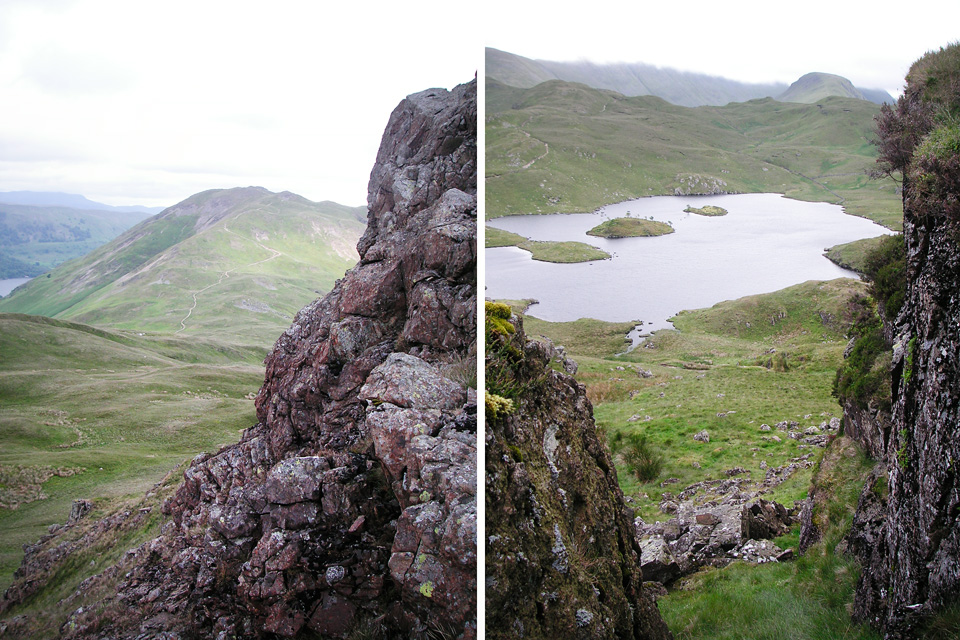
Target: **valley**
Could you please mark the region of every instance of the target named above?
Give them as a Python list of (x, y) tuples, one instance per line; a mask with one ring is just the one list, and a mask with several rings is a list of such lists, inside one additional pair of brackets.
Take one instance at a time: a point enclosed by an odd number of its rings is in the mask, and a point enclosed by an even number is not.
[[(64, 523), (75, 499), (90, 499), (94, 515), (107, 515), (139, 503), (146, 491), (199, 452), (214, 451), (238, 440), (243, 431), (258, 422), (252, 401), (264, 380), (263, 360), (275, 340), (289, 325), (296, 312), (331, 287), (356, 260), (355, 245), (363, 230), (366, 208), (311, 202), (297, 196), (254, 188), (212, 191), (197, 195), (134, 227), (85, 256), (72, 260), (33, 280), (0, 303), (0, 441), (0, 592), (8, 587), (23, 556), (22, 545), (36, 543), (51, 525)], [(82, 572), (66, 581), (72, 584), (90, 572)]]
[[(906, 272), (894, 249), (903, 238), (862, 236), (819, 245), (835, 263), (869, 275), (869, 280), (816, 280), (677, 314), (637, 348), (625, 353), (624, 338), (634, 322), (602, 322), (646, 317), (610, 312), (663, 273), (642, 262), (613, 278), (606, 267), (619, 258), (610, 244), (595, 243), (613, 258), (590, 268), (609, 277), (580, 281), (573, 271), (523, 260), (516, 249), (489, 249), (512, 270), (488, 270), (488, 295), (510, 306), (487, 306), (488, 466), (488, 550), (490, 628), (522, 624), (550, 636), (587, 623), (632, 626), (646, 638), (955, 638), (957, 607), (928, 598), (923, 611), (884, 604), (892, 585), (920, 601), (922, 588), (903, 572), (876, 532), (886, 526), (920, 563), (926, 538), (909, 538), (915, 528), (942, 525), (956, 535), (955, 523), (882, 522), (895, 493), (910, 501), (925, 483), (916, 478), (914, 437), (935, 440), (935, 432), (892, 431), (885, 410), (923, 403), (942, 405), (951, 394), (896, 400), (896, 393), (914, 383), (916, 341), (894, 344), (879, 316), (895, 322)], [(694, 196), (735, 213), (734, 208), (713, 199), (746, 193), (779, 193), (796, 200), (838, 204), (846, 211), (898, 232), (905, 222), (897, 135), (917, 101), (881, 108), (841, 77), (809, 73), (778, 97), (683, 108), (649, 96), (632, 97), (570, 81), (526, 62), (487, 82), (487, 219), (499, 246), (525, 247), (532, 241), (581, 239), (557, 233), (567, 219), (611, 217), (611, 205), (629, 208), (660, 195)], [(628, 511), (636, 516), (634, 540), (605, 553), (595, 541), (611, 536), (612, 518), (600, 524), (595, 513), (620, 505), (616, 495), (584, 498), (581, 477), (610, 475), (612, 465)], [(610, 574), (627, 576), (634, 564), (642, 566), (645, 597), (655, 600), (669, 633), (645, 612), (626, 622), (605, 607), (629, 584), (608, 582)], [(943, 147), (923, 148), (920, 192), (931, 199), (928, 183), (948, 171)], [(952, 61), (914, 75), (936, 92), (943, 78), (955, 78), (955, 52)], [(929, 208), (916, 214), (951, 228), (952, 204), (927, 200)], [(922, 582), (956, 584), (943, 551), (940, 562)], [(930, 117), (943, 136), (955, 140), (955, 123), (939, 113)], [(536, 604), (514, 602), (521, 581), (535, 585)], [(769, 262), (732, 278), (739, 283), (763, 278)], [(710, 270), (720, 248), (703, 246), (700, 268)], [(696, 287), (705, 276), (693, 272), (668, 290)], [(649, 243), (642, 257), (677, 269)], [(957, 483), (928, 466), (946, 493)], [(539, 538), (513, 534), (539, 526), (548, 531)], [(601, 83), (620, 70), (611, 65), (594, 75)], [(921, 286), (954, 290), (931, 276)], [(919, 222), (911, 241), (924, 252)], [(738, 261), (749, 262), (757, 247), (739, 252)], [(916, 484), (894, 487), (904, 474)], [(562, 608), (548, 597), (562, 591)], [(531, 219), (545, 220), (537, 233)]]
[[(782, 638), (845, 637), (869, 639), (878, 637), (870, 629), (850, 623), (847, 613), (857, 575), (856, 563), (833, 550), (851, 521), (858, 493), (872, 464), (850, 444), (835, 464), (820, 462), (824, 449), (791, 434), (811, 429), (831, 439), (837, 434), (824, 426), (843, 415), (831, 389), (865, 285), (855, 280), (841, 279), (825, 282), (810, 282), (774, 293), (752, 296), (681, 314), (672, 319), (677, 329), (658, 331), (642, 347), (621, 356), (624, 332), (633, 325), (584, 320), (549, 323), (529, 315), (521, 318), (529, 340), (545, 335), (580, 365), (575, 375), (592, 402), (598, 431), (616, 452), (618, 443), (640, 434), (663, 461), (653, 480), (640, 481), (624, 456), (613, 455), (626, 503), (645, 524), (675, 522), (677, 494), (692, 493), (700, 511), (715, 512), (733, 495), (762, 491), (762, 497), (792, 508), (805, 499), (814, 474), (830, 468), (832, 486), (846, 487), (833, 509), (839, 522), (828, 534), (829, 542), (797, 557), (798, 524), (772, 542), (782, 549), (792, 549), (796, 561), (761, 564), (734, 563), (722, 569), (707, 566), (698, 572), (680, 576), (656, 602), (676, 638)], [(652, 568), (644, 568), (644, 580), (664, 579)], [(510, 302), (515, 312), (522, 313), (528, 302)], [(735, 487), (734, 494), (724, 493), (724, 483)]]

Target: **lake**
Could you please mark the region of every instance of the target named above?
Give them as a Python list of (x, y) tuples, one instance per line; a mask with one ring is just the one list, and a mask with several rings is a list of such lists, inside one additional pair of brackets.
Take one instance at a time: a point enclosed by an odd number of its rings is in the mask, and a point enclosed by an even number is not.
[(32, 278), (15, 278), (11, 279), (4, 279), (0, 280), (0, 297), (5, 297), (17, 287), (29, 281)]
[[(598, 247), (611, 254), (613, 259), (573, 264), (557, 264), (531, 260), (530, 253), (515, 247), (486, 249), (485, 297), (495, 299), (538, 299), (527, 313), (547, 321), (570, 321), (585, 317), (609, 321), (642, 321), (643, 327), (632, 336), (671, 326), (667, 320), (681, 310), (708, 307), (722, 301), (779, 290), (808, 280), (826, 280), (857, 275), (839, 267), (822, 255), (827, 247), (892, 232), (868, 220), (844, 214), (839, 205), (795, 201), (774, 193), (712, 196), (658, 196), (629, 201), (605, 207), (593, 213), (515, 216), (493, 219), (486, 224), (536, 240), (581, 241)], [(609, 239), (586, 236), (586, 231), (607, 219), (629, 215), (671, 223), (676, 232), (659, 237)], [(728, 216), (710, 217), (682, 212), (686, 206), (716, 205), (728, 209)]]

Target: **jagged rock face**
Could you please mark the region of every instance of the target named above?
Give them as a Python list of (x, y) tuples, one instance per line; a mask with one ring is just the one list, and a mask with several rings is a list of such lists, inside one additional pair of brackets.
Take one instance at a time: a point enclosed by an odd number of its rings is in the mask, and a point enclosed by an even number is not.
[(651, 598), (642, 588), (639, 547), (633, 534), (632, 512), (625, 506), (612, 460), (594, 425), (591, 406), (584, 390), (573, 378), (548, 367), (551, 349), (536, 341), (527, 342), (521, 329), (504, 341), (505, 347), (487, 351), (487, 387), (491, 389), (491, 366), (506, 364), (513, 369), (512, 381), (505, 386), (516, 390), (513, 413), (493, 417), (488, 407), (485, 437), (486, 473), (486, 638), (671, 638)]
[(844, 434), (858, 443), (872, 459), (880, 461), (885, 458), (887, 442), (891, 434), (890, 415), (874, 403), (865, 408), (861, 407), (855, 402), (847, 399), (843, 404), (844, 419), (843, 417)]
[[(476, 338), (476, 81), (452, 90), (431, 90), (407, 97), (391, 115), (370, 181), (368, 229), (359, 243), (360, 262), (323, 298), (303, 309), (266, 359), (266, 378), (256, 400), (259, 424), (246, 431), (238, 444), (193, 460), (175, 497), (163, 506), (170, 519), (159, 537), (135, 551), (137, 561), (111, 607), (133, 607), (137, 614), (106, 629), (116, 638), (171, 631), (181, 637), (343, 637), (357, 628), (392, 637), (437, 630), (468, 638), (476, 635), (476, 395), (449, 372), (468, 369)], [(86, 613), (78, 610), (67, 625), (69, 638), (103, 635)]]
[[(907, 295), (898, 321), (893, 360), (894, 399), (892, 425), (886, 445), (889, 492), (885, 505), (865, 495), (874, 483), (868, 483), (857, 518), (864, 522), (885, 522), (881, 541), (861, 557), (865, 565), (855, 602), (855, 615), (882, 627), (887, 638), (907, 638), (917, 620), (956, 600), (960, 587), (960, 477), (956, 466), (960, 456), (960, 214), (958, 209), (957, 152), (947, 154), (929, 142), (939, 136), (957, 135), (956, 126), (938, 121), (939, 107), (960, 107), (960, 57), (956, 46), (923, 57), (911, 70), (906, 91), (895, 110), (887, 110), (881, 120), (881, 158), (904, 171), (904, 231), (907, 253)], [(873, 515), (880, 508), (884, 517)]]

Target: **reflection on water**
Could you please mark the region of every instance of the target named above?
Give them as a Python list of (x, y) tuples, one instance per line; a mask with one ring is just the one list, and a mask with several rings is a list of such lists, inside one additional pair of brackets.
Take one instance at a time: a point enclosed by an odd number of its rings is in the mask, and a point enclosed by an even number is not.
[[(643, 333), (671, 326), (667, 320), (681, 310), (708, 307), (721, 301), (777, 290), (809, 280), (826, 280), (857, 275), (837, 266), (822, 256), (826, 247), (891, 232), (868, 220), (843, 214), (840, 206), (791, 200), (774, 193), (715, 196), (660, 196), (616, 204), (588, 214), (515, 216), (491, 220), (487, 224), (537, 240), (580, 241), (597, 246), (613, 256), (608, 260), (574, 264), (557, 264), (533, 261), (528, 252), (513, 247), (486, 249), (485, 297), (503, 299), (533, 298), (539, 301), (527, 313), (549, 321), (569, 321), (585, 317), (611, 321), (641, 321)], [(676, 233), (652, 238), (605, 239), (587, 236), (585, 232), (605, 219), (625, 216), (633, 216), (671, 222)], [(717, 218), (684, 213), (685, 206), (701, 207), (708, 204), (726, 208), (730, 214)]]

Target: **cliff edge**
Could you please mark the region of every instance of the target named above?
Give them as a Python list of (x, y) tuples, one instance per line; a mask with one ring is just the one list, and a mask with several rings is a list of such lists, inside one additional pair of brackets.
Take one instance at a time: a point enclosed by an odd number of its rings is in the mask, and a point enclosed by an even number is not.
[(861, 496), (850, 539), (850, 548), (859, 555), (864, 567), (855, 596), (854, 617), (878, 626), (889, 640), (912, 637), (923, 619), (956, 602), (960, 593), (960, 476), (957, 466), (960, 455), (960, 129), (956, 115), (960, 112), (960, 46), (954, 45), (918, 59), (908, 74), (905, 92), (894, 107), (885, 106), (877, 120), (880, 139), (880, 161), (888, 172), (902, 172), (907, 283), (905, 301), (896, 320), (892, 364), (892, 403), (890, 427), (864, 430), (883, 437), (883, 442), (864, 443), (883, 460)]
[(580, 638), (663, 639), (671, 637), (650, 595), (644, 591), (632, 511), (626, 507), (609, 451), (596, 429), (584, 386), (551, 365), (555, 352), (548, 343), (526, 339), (520, 317), (512, 316), (506, 304), (487, 303), (485, 474), (486, 575), (485, 626), (487, 638)]

